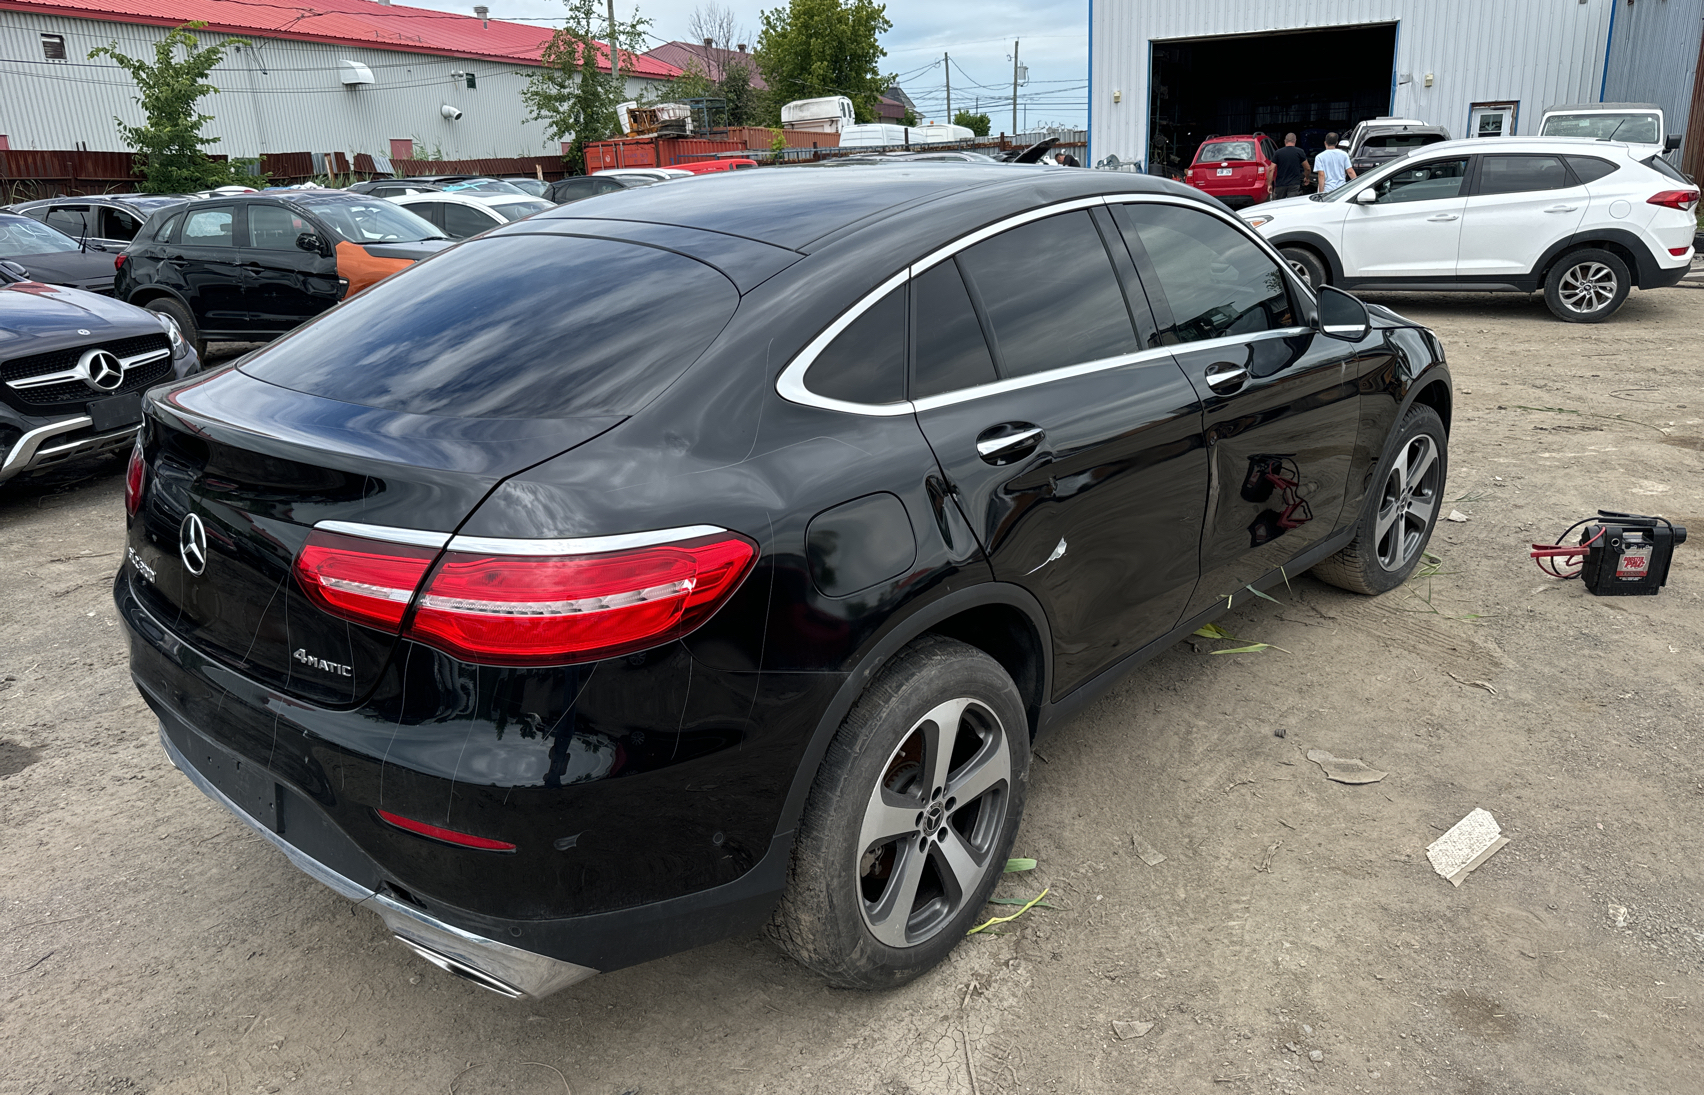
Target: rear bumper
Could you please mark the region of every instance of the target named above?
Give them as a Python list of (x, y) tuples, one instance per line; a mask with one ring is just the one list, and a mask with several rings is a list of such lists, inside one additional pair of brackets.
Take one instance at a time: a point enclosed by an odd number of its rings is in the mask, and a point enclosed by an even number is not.
[(455, 926), (351, 880), (288, 841), (246, 811), (194, 766), (174, 741), (163, 719), (160, 725), (161, 742), (171, 761), (199, 790), (224, 807), (284, 854), (297, 868), (334, 891), (379, 915), (398, 940), (439, 968), (510, 998), (545, 996), (596, 974), (596, 970), (504, 944)]

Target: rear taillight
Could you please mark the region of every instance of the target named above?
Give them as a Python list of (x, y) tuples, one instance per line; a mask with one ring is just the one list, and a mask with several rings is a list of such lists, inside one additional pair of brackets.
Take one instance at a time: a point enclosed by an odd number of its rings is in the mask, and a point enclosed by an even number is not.
[(134, 516), (140, 508), (146, 474), (146, 466), (140, 434), (132, 448), (127, 467), (125, 481), (125, 506), (127, 515)]
[(413, 593), (438, 552), (436, 548), (397, 544), (316, 529), (312, 531), (295, 563), (296, 578), (309, 599), (330, 614), (394, 634), (398, 632)]
[(755, 563), (757, 548), (742, 537), (717, 530), (711, 534), (611, 551), (544, 553), (550, 542), (467, 539), (453, 540), (419, 594), (413, 616), (403, 628), (404, 613), (438, 551), (315, 529), (294, 564), (298, 581), (313, 602), (328, 613), (418, 641), (469, 662), (500, 665), (560, 665), (609, 657), (660, 644), (691, 632), (726, 601)]
[(1193, 178), (1194, 173), (1192, 167), (1186, 169), (1185, 178)]
[(448, 551), (423, 592), (406, 636), (471, 662), (506, 665), (553, 665), (612, 657), (683, 636), (701, 624), (733, 593), (756, 559), (756, 547), (739, 536), (719, 532), (690, 540), (595, 554), (516, 555), (460, 550)]
[(122, 268), (126, 260), (127, 255), (123, 253), (119, 253), (114, 258), (114, 264), (115, 272)]
[(1266, 167), (1260, 164), (1257, 168), (1257, 175), (1266, 175)]
[(1670, 248), (1669, 252), (1672, 256), (1679, 257), (1683, 256), (1692, 248), (1688, 247), (1682, 247), (1678, 248)]
[(1648, 204), (1658, 205), (1683, 211), (1690, 211), (1697, 205), (1701, 191), (1693, 190), (1671, 190), (1658, 193), (1648, 199)]

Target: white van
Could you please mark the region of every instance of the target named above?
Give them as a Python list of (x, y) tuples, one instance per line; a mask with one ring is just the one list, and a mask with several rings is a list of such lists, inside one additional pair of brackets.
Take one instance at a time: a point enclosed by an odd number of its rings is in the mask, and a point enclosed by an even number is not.
[(1551, 106), (1544, 111), (1538, 135), (1548, 137), (1570, 137), (1603, 141), (1612, 141), (1638, 146), (1656, 154), (1673, 152), (1681, 147), (1681, 134), (1667, 132), (1663, 109), (1653, 103), (1600, 103)]
[(846, 96), (830, 96), (795, 101), (784, 104), (781, 113), (783, 129), (816, 132), (840, 133), (856, 122), (852, 101)]
[(887, 123), (867, 123), (850, 125), (841, 131), (840, 148), (859, 148), (914, 147), (971, 140), (975, 134), (967, 127), (943, 124), (934, 124), (911, 127)]

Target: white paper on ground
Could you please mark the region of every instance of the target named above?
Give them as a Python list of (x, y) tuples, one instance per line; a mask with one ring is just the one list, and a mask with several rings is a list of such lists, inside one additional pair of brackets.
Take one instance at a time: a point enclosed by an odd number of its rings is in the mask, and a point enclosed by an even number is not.
[(1476, 808), (1427, 848), (1427, 856), (1437, 874), (1459, 887), (1467, 875), (1510, 841), (1501, 835), (1500, 827), (1491, 814), (1482, 808)]

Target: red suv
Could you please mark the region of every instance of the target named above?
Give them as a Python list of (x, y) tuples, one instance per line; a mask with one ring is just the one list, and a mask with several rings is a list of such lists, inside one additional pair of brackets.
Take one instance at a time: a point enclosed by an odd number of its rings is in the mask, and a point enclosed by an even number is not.
[(1185, 172), (1185, 181), (1235, 208), (1267, 201), (1271, 198), (1276, 147), (1271, 137), (1263, 135), (1222, 136), (1210, 138), (1201, 145), (1192, 164)]

